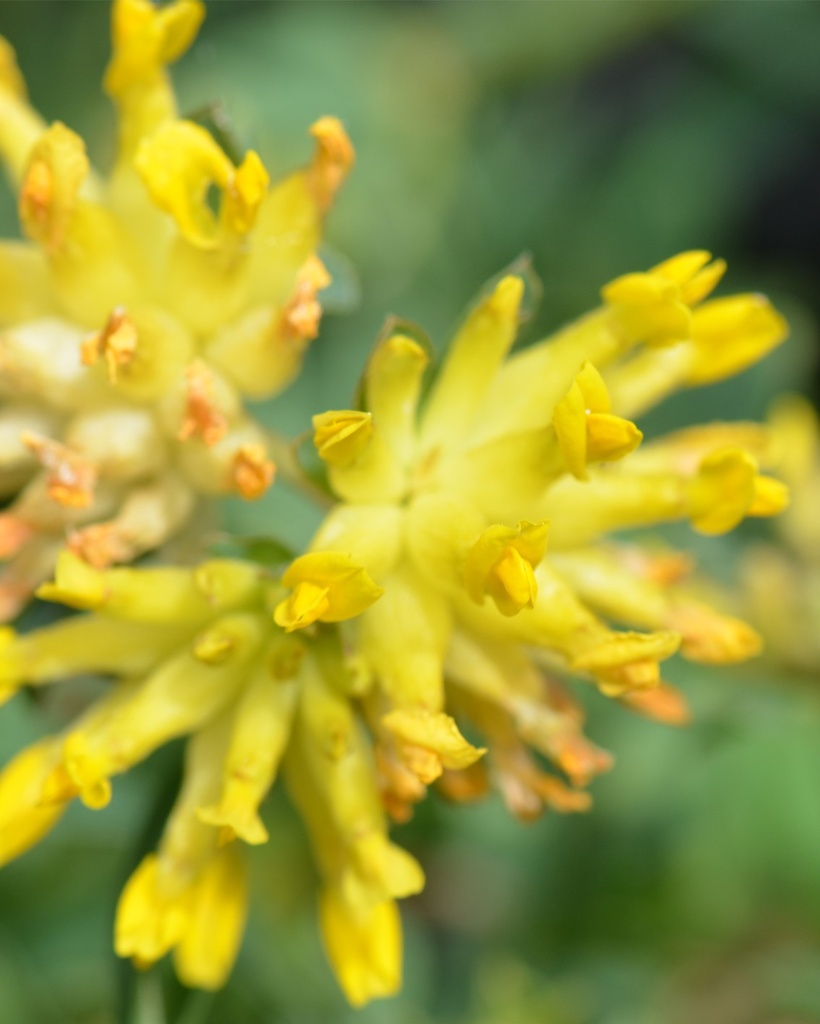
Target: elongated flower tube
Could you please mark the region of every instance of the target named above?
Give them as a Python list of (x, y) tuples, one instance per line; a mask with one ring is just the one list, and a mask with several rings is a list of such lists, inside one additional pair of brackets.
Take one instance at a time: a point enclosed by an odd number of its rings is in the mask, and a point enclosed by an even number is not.
[(317, 253), (324, 217), (353, 161), (353, 150), (339, 122), (326, 116), (311, 127), (315, 153), (307, 166), (274, 184), (254, 150), (235, 158), (201, 125), (180, 116), (166, 67), (187, 51), (205, 14), (202, 0), (177, 0), (160, 8), (145, 0), (114, 0), (113, 54), (103, 82), (118, 111), (119, 144), (113, 170), (106, 180), (92, 168), (82, 139), (64, 123), (45, 124), (30, 106), (9, 45), (0, 39), (0, 155), (18, 195), (21, 225), (27, 242), (0, 242), (0, 493), (12, 501), (0, 517), (0, 620), (11, 619), (50, 570), (63, 542), (96, 567), (126, 562), (161, 545), (190, 519), (198, 499), (228, 493), (258, 499), (273, 482), (275, 467), (267, 436), (245, 407), (245, 400), (270, 397), (286, 387), (299, 371), (307, 344), (317, 335), (321, 310), (319, 294), (331, 280)]

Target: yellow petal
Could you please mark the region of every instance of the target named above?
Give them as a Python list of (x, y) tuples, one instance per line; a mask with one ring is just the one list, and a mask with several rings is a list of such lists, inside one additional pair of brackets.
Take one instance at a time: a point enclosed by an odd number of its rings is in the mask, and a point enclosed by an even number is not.
[(492, 293), (481, 301), (468, 316), (452, 343), (433, 388), (423, 417), (422, 434), (425, 445), (453, 441), (470, 426), (500, 365), (515, 340), (518, 327), (518, 314), (524, 290), (524, 282), (520, 277), (506, 276), (498, 283)]
[(237, 850), (228, 847), (215, 855), (200, 873), (193, 892), (187, 922), (174, 954), (174, 963), (177, 974), (185, 986), (215, 991), (224, 985), (232, 969), (239, 951), (248, 911), (248, 885), (244, 863)]
[(309, 581), (301, 581), (295, 585), (293, 592), (289, 598), (277, 605), (274, 614), (274, 621), (287, 632), (306, 627), (320, 619), (330, 608), (329, 588)]
[(414, 341), (405, 335), (393, 334), (379, 344), (369, 360), (365, 375), (367, 407), (373, 415), (379, 431), (396, 458), (404, 464), (410, 459), (415, 450), (416, 416), (422, 378), (429, 360), (426, 352)]
[(788, 486), (782, 482), (771, 477), (760, 475), (756, 475), (754, 483), (754, 497), (747, 513), (748, 515), (758, 517), (769, 517), (778, 515), (789, 506), (790, 494)]
[(693, 357), (686, 381), (689, 386), (711, 383), (740, 372), (756, 362), (788, 337), (788, 324), (763, 295), (743, 294), (713, 300), (703, 304), (694, 312), (692, 325)]
[(158, 859), (154, 853), (145, 857), (126, 883), (117, 905), (114, 945), (117, 955), (123, 957), (137, 957), (142, 964), (155, 963), (180, 941), (188, 924), (191, 911), (192, 892), (190, 887), (181, 886), (178, 890), (163, 891)]
[(65, 810), (65, 803), (42, 804), (41, 795), (45, 781), (59, 760), (61, 741), (59, 737), (49, 737), (27, 748), (13, 758), (0, 772), (0, 866), (4, 865), (25, 852), (42, 839), (58, 822)]
[[(141, 144), (135, 158), (135, 165), (155, 204), (173, 217), (183, 237), (196, 248), (215, 249), (224, 238), (224, 230), (241, 235), (249, 230), (267, 189), (268, 177), (257, 155), (249, 152), (237, 170), (206, 129), (188, 121), (173, 121), (165, 124)], [(207, 204), (207, 190), (212, 184), (223, 193), (219, 218)]]
[(115, 0), (113, 7), (112, 28), (113, 56), (106, 72), (104, 86), (112, 95), (118, 95), (141, 79), (147, 79), (156, 74), (164, 65), (174, 62), (189, 48), (205, 15), (205, 5), (198, 0), (178, 0), (161, 7), (145, 0)]
[(730, 448), (713, 453), (702, 461), (697, 477), (690, 483), (690, 518), (695, 529), (708, 535), (718, 535), (733, 529), (747, 514), (755, 499), (756, 462), (749, 454), (739, 449)]
[(320, 905), (320, 918), (324, 943), (330, 963), (348, 1001), (355, 1007), (363, 1006), (373, 999), (389, 997), (399, 991), (402, 981), (402, 946), (401, 923), (397, 907), (393, 901), (387, 901), (367, 911), (352, 911), (332, 888), (322, 893)]
[(479, 602), (488, 594), (492, 596), (502, 614), (512, 615), (526, 606), (533, 607), (537, 596), (537, 585), (532, 569), (543, 560), (546, 549), (549, 524), (545, 521), (538, 523), (520, 522), (515, 529), (499, 525), (488, 527), (467, 554), (464, 564), (465, 585), (472, 599)]
[(607, 414), (591, 413), (587, 416), (586, 425), (587, 459), (589, 463), (616, 461), (633, 452), (641, 442), (644, 434), (629, 420)]
[(329, 551), (325, 552), (312, 552), (295, 559), (282, 576), (282, 585), (294, 589), (293, 596), (276, 607), (275, 620), (289, 631), (309, 624), (314, 621), (336, 622), (355, 617), (373, 604), (383, 593), (382, 588), (376, 585), (365, 570), (359, 566), (345, 553)]
[(383, 717), (382, 723), (397, 739), (411, 747), (418, 747), (431, 752), (439, 759), (442, 768), (457, 769), (465, 768), (474, 763), (487, 751), (483, 748), (476, 748), (465, 739), (452, 718), (441, 712), (432, 712), (421, 709), (395, 709)]
[(705, 250), (690, 250), (676, 255), (653, 267), (649, 273), (656, 277), (670, 281), (680, 286), (684, 286), (688, 283), (705, 268), (711, 259), (711, 253)]
[(325, 461), (334, 466), (347, 466), (358, 458), (366, 448), (373, 434), (372, 416), (370, 412), (347, 411), (331, 411), (313, 416), (314, 442), (319, 456)]

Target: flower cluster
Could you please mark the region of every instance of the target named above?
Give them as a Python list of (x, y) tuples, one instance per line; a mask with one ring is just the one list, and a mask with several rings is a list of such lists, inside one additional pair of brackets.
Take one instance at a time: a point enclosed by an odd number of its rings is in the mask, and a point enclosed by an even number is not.
[(689, 252), (644, 273), (628, 274), (604, 288), (602, 306), (543, 341), (512, 355), (527, 281), (511, 272), (490, 286), (464, 320), (427, 392), (422, 385), (430, 353), (410, 326), (389, 322), (368, 363), (355, 407), (314, 416), (314, 443), (336, 502), (309, 547), (279, 575), (247, 562), (214, 560), (195, 568), (101, 569), (66, 550), (39, 596), (90, 612), (25, 635), (4, 634), (0, 658), (0, 686), (7, 695), (90, 671), (112, 676), (116, 683), (62, 732), (20, 753), (0, 775), (0, 863), (20, 854), (49, 832), (73, 797), (99, 809), (111, 799), (111, 779), (174, 737), (189, 736), (184, 782), (156, 852), (144, 859), (121, 895), (116, 924), (116, 951), (146, 966), (174, 948), (177, 970), (186, 983), (212, 988), (224, 982), (238, 947), (248, 902), (240, 849), (268, 839), (258, 808), (280, 771), (308, 829), (322, 880), (320, 920), (328, 956), (347, 996), (356, 1005), (396, 991), (401, 979), (401, 930), (395, 900), (420, 891), (425, 879), (417, 862), (388, 839), (387, 816), (403, 822), (432, 783), (454, 800), (470, 800), (495, 785), (513, 813), (527, 821), (547, 808), (576, 812), (590, 805), (585, 787), (612, 759), (584, 736), (582, 710), (566, 683), (585, 679), (606, 695), (661, 721), (680, 722), (688, 715), (684, 697), (660, 677), (660, 663), (678, 650), (693, 661), (724, 664), (756, 654), (759, 638), (750, 627), (703, 604), (688, 582), (689, 559), (668, 549), (608, 535), (680, 519), (713, 536), (730, 530), (746, 516), (772, 516), (786, 505), (786, 486), (764, 473), (771, 448), (764, 428), (745, 423), (695, 427), (646, 444), (631, 418), (673, 390), (727, 377), (757, 360), (786, 336), (785, 322), (761, 295), (708, 299), (725, 266), (702, 252)]
[(235, 493), (252, 500), (264, 494), (275, 474), (268, 437), (245, 407), (245, 400), (271, 397), (288, 384), (299, 370), (306, 345), (317, 333), (321, 310), (317, 295), (331, 280), (317, 253), (324, 216), (353, 161), (353, 150), (338, 120), (323, 117), (311, 127), (316, 153), (307, 167), (272, 185), (259, 156), (251, 150), (235, 162), (204, 126), (180, 117), (166, 67), (189, 48), (205, 13), (201, 0), (179, 0), (158, 9), (146, 0), (116, 0), (113, 10), (113, 55), (103, 83), (118, 109), (119, 143), (112, 173), (104, 179), (90, 165), (82, 138), (60, 122), (46, 126), (29, 104), (10, 46), (0, 38), (0, 156), (18, 189), (20, 221), (28, 242), (0, 242), (0, 495), (15, 498), (0, 517), (0, 621), (11, 619), (51, 570), (63, 542), (97, 567), (125, 561), (161, 545), (190, 519), (199, 497)]

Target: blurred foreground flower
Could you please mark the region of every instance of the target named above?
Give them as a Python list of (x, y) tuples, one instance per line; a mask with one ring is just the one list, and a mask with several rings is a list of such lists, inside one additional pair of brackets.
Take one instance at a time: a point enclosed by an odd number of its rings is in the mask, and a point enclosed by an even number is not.
[(771, 460), (790, 488), (792, 501), (785, 515), (776, 524), (781, 544), (757, 544), (744, 553), (742, 593), (746, 601), (746, 612), (764, 636), (768, 656), (792, 671), (796, 669), (815, 678), (820, 667), (820, 522), (817, 512), (820, 501), (820, 423), (815, 409), (805, 398), (788, 394), (777, 401), (769, 418), (771, 438)]
[(0, 576), (0, 620), (12, 618), (51, 569), (68, 532), (70, 546), (94, 566), (125, 562), (162, 544), (189, 519), (199, 496), (236, 493), (253, 500), (265, 492), (275, 475), (268, 439), (244, 407), (244, 400), (273, 396), (297, 375), (307, 343), (316, 335), (321, 311), (316, 294), (331, 281), (316, 253), (324, 216), (354, 157), (340, 123), (325, 117), (311, 127), (317, 150), (309, 166), (273, 185), (255, 151), (236, 162), (204, 127), (179, 117), (166, 67), (188, 49), (205, 14), (201, 0), (180, 0), (158, 9), (146, 0), (116, 0), (113, 11), (113, 54), (104, 82), (119, 114), (119, 146), (112, 174), (104, 181), (90, 166), (82, 139), (59, 121), (47, 127), (29, 105), (11, 48), (0, 38), (0, 154), (19, 193), (20, 221), (30, 243), (0, 242), (0, 496), (16, 498), (0, 517), (0, 558), (10, 560)]
[(694, 662), (740, 661), (759, 650), (755, 631), (699, 602), (685, 582), (690, 560), (666, 549), (606, 540), (610, 532), (684, 519), (707, 535), (729, 531), (745, 516), (772, 516), (787, 502), (784, 485), (758, 471), (769, 447), (763, 427), (742, 423), (693, 428), (644, 446), (630, 417), (675, 389), (719, 379), (745, 368), (785, 337), (785, 323), (762, 296), (746, 295), (705, 301), (725, 267), (697, 251), (607, 285), (600, 309), (511, 358), (528, 275), (509, 273), (488, 290), (465, 319), (419, 413), (422, 379), (429, 356), (415, 328), (390, 322), (367, 365), (357, 408), (314, 416), (315, 444), (339, 503), (330, 511), (307, 553), (293, 560), (279, 579), (249, 563), (215, 560), (196, 569), (98, 570), (66, 551), (40, 596), (92, 612), (17, 638), (9, 630), (0, 653), (0, 683), (9, 697), (24, 683), (38, 686), (88, 671), (112, 675), (118, 682), (64, 731), (19, 754), (0, 776), (0, 863), (19, 855), (47, 833), (75, 795), (93, 809), (109, 803), (112, 779), (174, 737), (190, 734), (184, 783), (157, 852), (145, 858), (119, 900), (116, 951), (145, 966), (175, 948), (177, 972), (189, 984), (215, 988), (225, 980), (238, 947), (248, 902), (237, 838), (253, 845), (268, 839), (258, 810), (282, 763), (288, 788), (308, 827), (322, 879), (321, 922), (327, 952), (346, 995), (356, 1006), (396, 991), (401, 980), (401, 932), (395, 899), (419, 892), (425, 879), (415, 860), (388, 840), (384, 809), (401, 822), (434, 782), (453, 800), (472, 800), (494, 783), (513, 813), (528, 821), (548, 807), (575, 812), (590, 805), (583, 787), (612, 760), (584, 736), (582, 710), (563, 683), (568, 676), (584, 679), (641, 713), (676, 724), (688, 717), (683, 696), (660, 679), (659, 663), (679, 649)]

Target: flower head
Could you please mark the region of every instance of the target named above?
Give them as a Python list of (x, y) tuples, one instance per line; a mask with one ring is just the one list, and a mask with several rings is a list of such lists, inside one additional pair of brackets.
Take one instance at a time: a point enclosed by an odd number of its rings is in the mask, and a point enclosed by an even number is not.
[[(785, 322), (762, 296), (707, 299), (726, 267), (705, 253), (690, 251), (645, 272), (625, 275), (603, 288), (603, 305), (550, 338), (512, 356), (526, 282), (518, 273), (500, 277), (474, 306), (460, 328), (423, 402), (421, 398), (428, 353), (406, 333), (387, 327), (364, 372), (361, 407), (314, 417), (315, 443), (338, 501), (311, 542), (313, 552), (348, 556), (385, 589), (383, 597), (343, 628), (371, 683), (364, 702), (375, 732), (385, 803), (401, 819), (430, 782), (469, 766), (474, 776), (490, 773), (514, 811), (526, 818), (546, 804), (568, 802), (560, 781), (546, 776), (526, 749), (532, 746), (575, 786), (584, 785), (610, 761), (582, 736), (580, 711), (555, 676), (577, 675), (640, 711), (668, 721), (686, 719), (685, 704), (661, 678), (660, 663), (677, 651), (696, 661), (722, 663), (756, 654), (760, 641), (750, 626), (712, 610), (683, 579), (689, 567), (670, 554), (607, 538), (612, 533), (684, 519), (706, 535), (724, 533), (746, 516), (773, 515), (786, 505), (786, 486), (759, 472), (768, 448), (763, 430), (751, 424), (722, 424), (689, 430), (646, 444), (631, 417), (675, 389), (721, 378), (745, 366), (785, 338)], [(462, 736), (459, 724), (482, 736), (489, 755)]]
[(62, 122), (46, 125), (29, 104), (10, 46), (0, 39), (0, 154), (18, 191), (20, 220), (27, 242), (0, 242), (0, 363), (4, 403), (0, 413), (0, 491), (13, 499), (0, 527), (0, 556), (9, 561), (0, 578), (0, 618), (11, 618), (51, 567), (57, 550), (67, 538), (73, 550), (97, 566), (126, 561), (161, 544), (188, 520), (199, 497), (233, 493), (257, 499), (273, 481), (274, 467), (265, 433), (245, 408), (244, 400), (273, 396), (296, 376), (307, 344), (316, 336), (321, 312), (318, 295), (331, 281), (317, 254), (324, 217), (353, 162), (353, 150), (338, 120), (325, 116), (311, 128), (316, 151), (308, 166), (273, 184), (254, 150), (234, 160), (204, 126), (179, 115), (167, 68), (190, 47), (205, 13), (201, 0), (177, 0), (161, 8), (145, 0), (116, 0), (113, 9), (113, 53), (103, 84), (117, 107), (119, 141), (113, 171), (104, 179), (91, 166), (83, 140)]
[[(328, 957), (349, 1000), (356, 1005), (396, 992), (401, 980), (401, 928), (395, 900), (421, 891), (425, 876), (415, 859), (389, 839), (387, 816), (403, 822), (433, 783), (457, 802), (476, 798), (494, 784), (513, 813), (527, 821), (549, 808), (569, 814), (590, 807), (586, 786), (613, 761), (584, 735), (584, 715), (565, 682), (582, 678), (629, 707), (663, 722), (681, 724), (689, 715), (683, 695), (661, 679), (659, 664), (677, 651), (698, 662), (727, 663), (757, 653), (758, 636), (748, 625), (715, 611), (688, 586), (689, 559), (659, 547), (608, 539), (610, 532), (684, 519), (706, 534), (725, 532), (747, 515), (774, 515), (786, 502), (785, 486), (758, 471), (771, 448), (765, 430), (750, 423), (690, 429), (645, 445), (627, 414), (650, 394), (695, 381), (679, 368), (701, 365), (703, 338), (694, 325), (710, 312), (705, 297), (721, 269), (700, 254), (685, 254), (644, 275), (628, 275), (604, 290), (604, 306), (554, 336), (511, 357), (526, 280), (516, 273), (502, 277), (468, 314), (422, 406), (420, 393), (429, 353), (406, 331), (387, 328), (363, 375), (362, 407), (314, 417), (316, 447), (338, 498), (307, 551), (275, 577), (249, 562), (215, 559), (196, 568), (102, 569), (66, 550), (38, 594), (87, 613), (18, 637), (9, 629), (0, 635), (0, 696), (90, 671), (112, 676), (117, 683), (62, 731), (21, 752), (0, 774), (0, 863), (19, 855), (50, 831), (72, 798), (100, 810), (112, 799), (112, 780), (173, 738), (188, 736), (185, 779), (156, 851), (147, 855), (123, 890), (117, 913), (115, 948), (143, 966), (173, 951), (178, 974), (186, 983), (212, 989), (224, 981), (238, 949), (248, 904), (241, 848), (269, 839), (259, 808), (280, 771), (309, 832), (321, 878), (320, 921)], [(202, 433), (223, 429), (200, 396), (210, 386), (195, 365), (184, 429)], [(784, 324), (770, 307), (751, 297), (756, 352), (781, 340)], [(720, 337), (722, 367), (748, 361), (747, 321), (740, 316)], [(760, 334), (760, 309), (767, 310), (768, 335)]]

